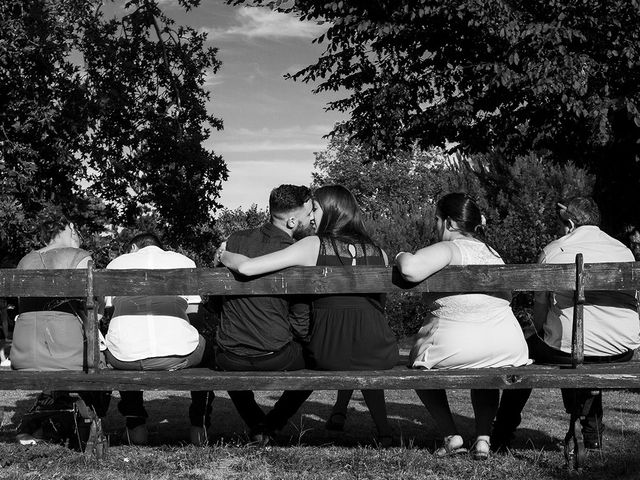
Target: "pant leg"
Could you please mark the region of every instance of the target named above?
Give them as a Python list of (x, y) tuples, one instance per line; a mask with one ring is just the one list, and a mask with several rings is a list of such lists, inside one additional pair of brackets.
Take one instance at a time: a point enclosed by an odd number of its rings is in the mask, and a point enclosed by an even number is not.
[[(281, 429), (296, 412), (312, 392), (308, 391), (285, 391), (269, 413), (266, 416), (255, 400), (253, 392), (248, 390), (228, 392), (238, 412), (250, 429), (254, 431), (265, 430), (271, 431)], [(216, 365), (220, 370), (229, 371), (282, 371), (299, 370), (305, 367), (305, 362), (302, 349), (298, 343), (292, 342), (274, 354), (258, 357), (245, 357), (217, 348), (215, 357)]]
[(189, 408), (189, 416), (191, 425), (194, 426), (209, 428), (211, 424), (212, 405), (215, 395), (213, 391), (191, 391), (191, 404)]
[(148, 416), (146, 409), (144, 408), (143, 395), (143, 391), (120, 391), (120, 395), (121, 399), (118, 405), (118, 410), (126, 419), (126, 424), (127, 428), (134, 428), (145, 423)]

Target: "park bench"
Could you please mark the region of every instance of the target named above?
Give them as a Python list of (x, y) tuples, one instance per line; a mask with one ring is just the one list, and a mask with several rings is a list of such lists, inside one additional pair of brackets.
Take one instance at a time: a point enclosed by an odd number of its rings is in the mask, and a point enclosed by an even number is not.
[[(296, 389), (328, 390), (347, 389), (392, 389), (553, 388), (568, 387), (600, 389), (637, 388), (640, 383), (640, 362), (599, 365), (584, 365), (582, 306), (586, 290), (640, 290), (640, 263), (583, 264), (582, 255), (578, 255), (575, 264), (559, 265), (507, 265), (449, 266), (418, 284), (410, 284), (401, 279), (396, 269), (391, 267), (297, 267), (250, 279), (240, 277), (223, 268), (207, 268), (164, 270), (96, 270), (91, 265), (85, 270), (28, 270), (0, 269), (0, 297), (41, 296), (86, 298), (86, 371), (26, 372), (0, 368), (0, 389), (9, 390), (152, 390), (186, 391), (205, 386), (213, 390), (273, 390)], [(446, 370), (414, 370), (402, 365), (383, 371), (351, 371), (333, 372), (306, 370), (287, 372), (222, 372), (201, 368), (176, 371), (125, 371), (100, 368), (97, 301), (104, 296), (194, 294), (212, 296), (246, 295), (331, 294), (411, 291), (425, 293), (489, 292), (506, 291), (519, 292), (549, 290), (575, 290), (575, 307), (572, 361), (571, 367), (533, 365), (522, 367)], [(572, 417), (566, 441), (568, 451), (573, 449), (575, 466), (579, 466), (585, 458), (577, 411)]]

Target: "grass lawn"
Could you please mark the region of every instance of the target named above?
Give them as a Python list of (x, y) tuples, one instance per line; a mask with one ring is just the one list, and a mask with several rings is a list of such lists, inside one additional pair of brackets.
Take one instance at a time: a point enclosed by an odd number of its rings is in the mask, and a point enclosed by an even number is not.
[[(120, 444), (123, 421), (116, 410), (117, 392), (114, 397), (105, 425), (112, 444), (105, 459), (99, 462), (63, 447), (48, 445), (25, 447), (14, 444), (13, 438), (18, 420), (36, 396), (33, 392), (0, 392), (3, 413), (0, 434), (1, 479), (190, 479), (359, 479), (363, 478), (424, 479), (553, 479), (574, 478), (597, 479), (640, 479), (640, 396), (629, 392), (605, 392), (605, 445), (602, 452), (589, 452), (587, 466), (580, 476), (567, 469), (560, 444), (569, 422), (558, 391), (540, 390), (534, 392), (525, 411), (525, 419), (510, 453), (492, 456), (487, 462), (476, 462), (465, 456), (448, 459), (435, 459), (431, 453), (439, 437), (433, 422), (413, 391), (387, 391), (389, 416), (397, 434), (397, 446), (386, 450), (376, 449), (373, 440), (374, 427), (359, 391), (354, 395), (344, 434), (328, 433), (323, 426), (334, 397), (334, 392), (315, 392), (283, 432), (276, 446), (264, 448), (249, 446), (243, 425), (225, 392), (216, 393), (210, 446), (194, 447), (186, 444), (188, 433), (187, 411), (190, 400), (187, 392), (149, 392), (145, 393), (151, 447), (133, 447)], [(450, 398), (462, 436), (469, 439), (473, 437), (473, 418), (467, 391), (450, 392)], [(279, 394), (273, 392), (258, 393), (260, 404), (271, 406)]]

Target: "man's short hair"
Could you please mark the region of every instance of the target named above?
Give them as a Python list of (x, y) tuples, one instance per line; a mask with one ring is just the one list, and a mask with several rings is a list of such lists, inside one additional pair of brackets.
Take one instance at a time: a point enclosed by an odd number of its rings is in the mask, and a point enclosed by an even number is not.
[(311, 192), (309, 188), (305, 186), (301, 186), (286, 184), (284, 184), (272, 189), (269, 200), (269, 209), (272, 216), (289, 212), (303, 206), (305, 202), (311, 199)]
[(560, 217), (566, 222), (571, 221), (576, 227), (587, 225), (599, 226), (601, 219), (599, 208), (593, 199), (589, 197), (574, 197), (566, 201), (558, 204)]
[(148, 246), (156, 246), (164, 250), (162, 243), (158, 237), (158, 236), (153, 233), (149, 232), (141, 233), (135, 236), (125, 244), (124, 249), (125, 252), (130, 252), (133, 246), (134, 245), (141, 249)]

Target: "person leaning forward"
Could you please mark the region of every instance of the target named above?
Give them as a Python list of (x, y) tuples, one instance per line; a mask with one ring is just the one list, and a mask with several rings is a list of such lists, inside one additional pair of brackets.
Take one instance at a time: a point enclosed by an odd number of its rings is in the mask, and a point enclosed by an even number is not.
[[(158, 296), (120, 296), (106, 299), (107, 306), (112, 305), (114, 310), (106, 337), (106, 359), (114, 369), (127, 370), (176, 370), (204, 365), (206, 342), (190, 321), (190, 317), (196, 314), (201, 300), (198, 296), (162, 295)], [(125, 247), (126, 254), (121, 255), (108, 264), (107, 269), (152, 269), (195, 268), (195, 262), (180, 253), (164, 250), (158, 237), (151, 233), (143, 233), (134, 237)], [(121, 391), (118, 409), (126, 419), (125, 441), (136, 444), (146, 444), (148, 440), (146, 424), (147, 413), (144, 407), (142, 391)], [(191, 443), (198, 445), (206, 443), (214, 393), (210, 391), (191, 391), (192, 402), (189, 410)]]
[[(217, 330), (215, 359), (217, 368), (224, 371), (282, 371), (297, 370), (306, 368), (302, 344), (308, 341), (310, 304), (300, 297), (284, 296), (264, 296), (242, 297), (225, 297), (222, 304), (220, 323)], [(236, 232), (230, 236), (226, 243), (226, 250), (254, 257), (284, 249), (299, 239), (313, 232), (311, 191), (305, 186), (282, 185), (272, 191), (269, 199), (270, 220), (259, 228)], [(228, 392), (239, 414), (248, 427), (251, 440), (258, 444), (265, 445), (272, 441), (276, 431), (282, 429), (309, 396), (312, 391), (285, 391), (271, 410), (266, 415), (256, 402), (252, 390)]]

